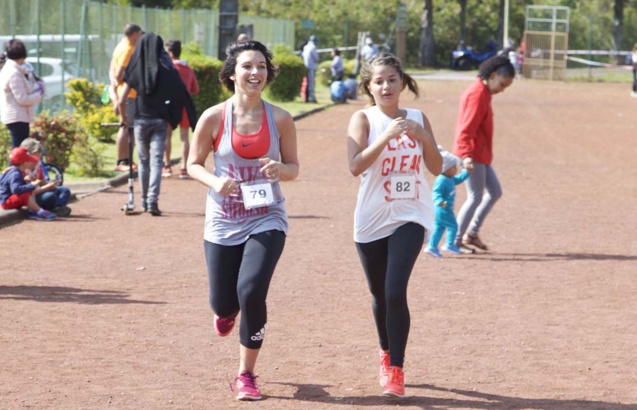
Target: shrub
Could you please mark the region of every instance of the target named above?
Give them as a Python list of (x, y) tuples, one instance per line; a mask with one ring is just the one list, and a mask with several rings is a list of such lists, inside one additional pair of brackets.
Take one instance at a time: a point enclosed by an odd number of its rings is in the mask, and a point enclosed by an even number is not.
[(266, 96), (275, 101), (292, 101), (299, 96), (303, 79), (306, 74), (306, 69), (304, 64), (302, 58), (291, 53), (281, 53), (275, 55), (273, 63), (279, 68), (279, 75), (266, 89)]
[(78, 78), (69, 81), (68, 85), (69, 91), (65, 93), (66, 101), (76, 109), (75, 114), (79, 122), (85, 130), (94, 140), (104, 142), (114, 142), (113, 135), (114, 135), (113, 128), (100, 126), (103, 123), (108, 123), (119, 122), (119, 117), (114, 112), (112, 104), (103, 104), (101, 100), (101, 94), (104, 87), (103, 83), (94, 83), (82, 78)]
[(11, 140), (9, 130), (4, 125), (0, 125), (0, 172), (5, 168), (9, 161), (9, 153), (11, 149)]
[(76, 137), (76, 143), (71, 154), (71, 161), (76, 168), (78, 175), (83, 176), (96, 177), (101, 176), (104, 165), (103, 153), (106, 149), (106, 145), (93, 141), (91, 137), (85, 133), (79, 133)]
[(196, 54), (185, 53), (180, 57), (186, 61), (193, 69), (201, 91), (197, 94), (192, 96), (197, 111), (198, 117), (206, 109), (217, 104), (225, 99), (229, 98), (230, 94), (222, 85), (219, 80), (219, 74), (221, 71), (223, 64), (220, 60), (205, 56)]
[(46, 111), (37, 116), (31, 131), (34, 132), (40, 132), (42, 136), (42, 142), (46, 149), (45, 162), (54, 163), (64, 170), (69, 166), (71, 153), (74, 146), (78, 139), (78, 134), (81, 135), (83, 131), (77, 126), (76, 118), (67, 111), (59, 111), (56, 115), (52, 116)]

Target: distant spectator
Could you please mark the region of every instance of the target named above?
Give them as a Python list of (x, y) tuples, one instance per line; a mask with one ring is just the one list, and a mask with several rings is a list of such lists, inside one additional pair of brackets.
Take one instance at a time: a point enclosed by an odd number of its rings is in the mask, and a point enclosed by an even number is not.
[(635, 43), (632, 50), (631, 57), (632, 66), (633, 78), (633, 83), (632, 88), (631, 97), (636, 98), (637, 98), (637, 43)]
[(330, 92), (332, 101), (338, 103), (345, 103), (347, 99), (347, 94), (348, 90), (343, 81), (333, 81), (330, 85)]
[[(116, 113), (121, 114), (118, 104), (118, 99), (121, 95), (124, 88), (124, 84), (122, 78), (131, 58), (137, 43), (143, 32), (140, 26), (134, 23), (130, 23), (125, 26), (124, 33), (125, 35), (115, 48), (113, 52), (109, 71), (110, 83), (110, 87), (113, 95), (111, 97)], [(121, 172), (128, 172), (131, 165), (135, 170), (136, 166), (129, 157), (128, 140), (128, 134), (133, 132), (135, 113), (135, 102), (137, 95), (136, 90), (131, 90), (129, 94), (124, 108), (129, 119), (128, 129), (120, 128), (117, 135), (116, 142), (117, 165), (114, 171)]]
[(243, 43), (247, 42), (251, 40), (251, 38), (248, 34), (244, 33), (240, 33), (237, 38), (236, 41), (238, 43)]
[(347, 98), (349, 99), (356, 100), (357, 98), (357, 93), (358, 83), (356, 80), (356, 75), (354, 74), (349, 74), (347, 79), (343, 82), (347, 88)]
[(486, 44), (486, 51), (496, 53), (498, 48), (498, 44), (495, 40), (493, 36), (491, 36), (489, 40)]
[(317, 36), (311, 35), (308, 42), (304, 47), (302, 55), (307, 71), (307, 79), (306, 102), (316, 103), (315, 90), (315, 80), (316, 70), (318, 69), (319, 57), (316, 45), (318, 42)]
[(362, 47), (361, 51), (361, 55), (363, 59), (363, 61), (367, 61), (378, 54), (379, 54), (379, 50), (378, 48), (374, 43), (371, 37), (367, 37), (365, 41), (365, 45)]
[[(165, 48), (180, 76), (189, 94), (192, 95), (198, 94), (200, 90), (194, 71), (185, 60), (180, 60), (181, 52), (181, 42), (178, 40), (169, 40), (166, 44)], [(189, 149), (189, 131), (190, 125), (187, 113), (184, 107), (181, 118), (180, 127), (180, 135), (182, 143), (181, 162), (179, 179), (189, 179), (186, 169), (186, 165)], [(170, 163), (171, 157), (171, 140), (173, 129), (169, 124), (166, 139), (166, 145), (164, 157), (164, 166), (162, 172), (162, 176), (169, 178), (172, 174)]]
[(45, 221), (55, 219), (56, 215), (40, 207), (36, 202), (35, 196), (44, 189), (40, 185), (41, 180), (36, 180), (29, 182), (25, 181), (24, 174), (29, 170), (33, 170), (39, 161), (39, 158), (29, 154), (25, 148), (21, 147), (16, 147), (11, 150), (10, 155), (10, 160), (13, 165), (3, 171), (0, 177), (0, 203), (3, 210), (18, 209), (27, 206), (29, 219), (41, 220)]
[(27, 138), (21, 143), (21, 147), (25, 148), (29, 154), (40, 159), (34, 170), (27, 170), (25, 178), (27, 182), (38, 180), (44, 185), (39, 193), (36, 194), (36, 202), (40, 207), (52, 212), (59, 216), (69, 216), (72, 210), (67, 205), (71, 196), (71, 191), (68, 187), (60, 186), (59, 181), (52, 181), (45, 177), (41, 159), (43, 154), (43, 149), (41, 144), (36, 138)]
[(27, 71), (23, 65), (27, 56), (26, 48), (23, 42), (17, 39), (11, 39), (6, 46), (6, 61), (0, 72), (0, 116), (2, 123), (6, 125), (10, 132), (12, 148), (18, 147), (22, 141), (28, 137), (30, 125), (34, 120), (35, 111), (34, 106), (41, 101), (44, 91), (43, 84), (34, 89), (26, 78)]
[(340, 54), (341, 54), (339, 48), (334, 48), (331, 53), (333, 60), (330, 66), (333, 81), (342, 81), (344, 74), (344, 68), (343, 61)]

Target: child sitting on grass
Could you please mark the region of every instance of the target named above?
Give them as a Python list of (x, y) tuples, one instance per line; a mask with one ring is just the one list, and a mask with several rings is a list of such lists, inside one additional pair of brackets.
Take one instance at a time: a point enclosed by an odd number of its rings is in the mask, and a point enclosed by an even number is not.
[(469, 174), (466, 169), (457, 175), (461, 162), (458, 157), (438, 146), (443, 160), (442, 173), (436, 177), (432, 190), (432, 197), (435, 207), (435, 223), (433, 232), (428, 246), (424, 251), (437, 258), (443, 257), (438, 249), (438, 245), (446, 228), (447, 232), (446, 243), (441, 249), (453, 254), (459, 254), (463, 252), (454, 244), (455, 237), (458, 227), (454, 212), (455, 190), (456, 185), (460, 184), (468, 178)]
[[(34, 170), (26, 172), (25, 179), (26, 182), (37, 180), (42, 181), (43, 188), (35, 197), (38, 206), (52, 212), (58, 216), (62, 217), (70, 215), (71, 209), (67, 205), (71, 197), (71, 192), (68, 187), (60, 186), (60, 181), (51, 181), (45, 177), (43, 166), (43, 162), (40, 160)], [(41, 159), (44, 153), (42, 145), (36, 138), (27, 138), (22, 142), (20, 146), (25, 148), (29, 154)], [(48, 189), (44, 190), (44, 185), (48, 186)]]
[(38, 157), (28, 154), (28, 151), (23, 147), (15, 147), (10, 153), (10, 161), (12, 165), (5, 170), (0, 176), (0, 203), (3, 210), (18, 209), (26, 205), (28, 208), (28, 218), (31, 219), (47, 221), (55, 219), (56, 215), (39, 207), (34, 196), (48, 188), (48, 184), (40, 187), (40, 180), (35, 180), (29, 183), (25, 181), (24, 174), (29, 170), (33, 170), (39, 161)]

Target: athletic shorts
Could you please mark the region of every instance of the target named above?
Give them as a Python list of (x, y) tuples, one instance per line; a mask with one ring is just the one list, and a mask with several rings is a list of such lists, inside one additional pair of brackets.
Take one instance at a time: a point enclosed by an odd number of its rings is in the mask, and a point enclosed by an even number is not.
[(12, 209), (19, 209), (22, 207), (27, 205), (29, 198), (34, 191), (29, 191), (31, 192), (27, 192), (19, 194), (14, 194), (7, 198), (7, 200), (1, 205), (3, 209), (7, 210)]
[(182, 115), (180, 124), (179, 124), (181, 128), (190, 128), (190, 125), (186, 109), (184, 108), (182, 112)]

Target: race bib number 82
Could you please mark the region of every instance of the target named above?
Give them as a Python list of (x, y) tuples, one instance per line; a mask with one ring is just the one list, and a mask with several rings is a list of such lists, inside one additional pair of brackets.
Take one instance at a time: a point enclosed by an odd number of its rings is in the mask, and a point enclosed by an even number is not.
[(392, 175), (390, 183), (390, 199), (416, 199), (416, 176), (412, 174), (413, 175)]

